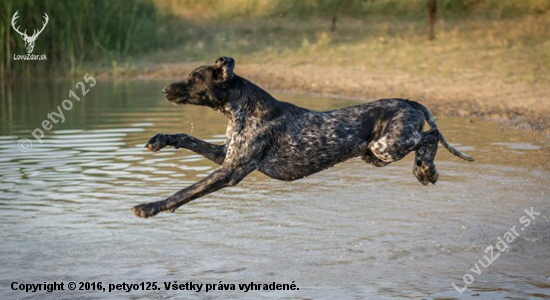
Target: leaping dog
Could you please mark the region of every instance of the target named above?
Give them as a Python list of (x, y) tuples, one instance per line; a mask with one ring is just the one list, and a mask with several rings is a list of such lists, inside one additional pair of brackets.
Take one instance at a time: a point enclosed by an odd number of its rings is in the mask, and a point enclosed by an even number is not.
[[(175, 104), (191, 104), (209, 107), (224, 114), (229, 120), (226, 132), (226, 142), (222, 145), (215, 145), (185, 134), (158, 134), (151, 138), (146, 145), (149, 150), (158, 151), (167, 146), (189, 149), (221, 166), (207, 177), (161, 201), (141, 204), (132, 208), (133, 214), (144, 218), (151, 217), (162, 211), (173, 211), (188, 202), (225, 187), (236, 185), (253, 171), (257, 170), (274, 179), (289, 181), (300, 179), (323, 170), (354, 157), (360, 157), (366, 162), (378, 167), (400, 160), (410, 152), (415, 151), (413, 173), (422, 185), (435, 184), (439, 177), (434, 164), (438, 141), (451, 153), (467, 161), (475, 161), (472, 157), (459, 151), (447, 143), (429, 110), (420, 103), (405, 99), (384, 99), (335, 110), (320, 112), (304, 108), (285, 102), (279, 101), (264, 90), (233, 72), (235, 63), (231, 57), (221, 57), (212, 65), (202, 66), (191, 72), (187, 79), (173, 83), (161, 90), (167, 100)], [(426, 121), (431, 128), (426, 131), (422, 131)]]

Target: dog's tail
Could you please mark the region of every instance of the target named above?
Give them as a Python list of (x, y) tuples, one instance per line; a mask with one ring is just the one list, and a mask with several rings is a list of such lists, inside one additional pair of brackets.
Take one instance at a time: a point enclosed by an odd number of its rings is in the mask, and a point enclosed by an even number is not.
[(438, 129), (439, 135), (439, 140), (444, 147), (446, 149), (452, 154), (460, 158), (470, 162), (474, 161), (474, 158), (458, 150), (449, 144), (445, 139), (441, 132), (438, 128), (434, 118), (430, 111), (423, 105), (417, 102), (411, 100), (407, 100), (410, 105), (424, 114), (426, 121), (432, 129)]

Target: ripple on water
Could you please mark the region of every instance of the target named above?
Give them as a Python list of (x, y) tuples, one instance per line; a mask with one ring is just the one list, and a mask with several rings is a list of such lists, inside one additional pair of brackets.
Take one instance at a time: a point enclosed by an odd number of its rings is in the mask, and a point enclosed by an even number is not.
[[(480, 299), (550, 297), (548, 252), (549, 226), (550, 143), (537, 134), (521, 135), (480, 119), (471, 124), (461, 119), (438, 118), (439, 126), (452, 144), (476, 157), (475, 164), (464, 163), (440, 148), (436, 163), (441, 177), (436, 186), (422, 187), (412, 175), (412, 156), (384, 168), (374, 168), (356, 158), (305, 179), (291, 183), (272, 180), (257, 172), (250, 175), (238, 186), (222, 190), (185, 205), (176, 212), (145, 220), (135, 218), (128, 209), (138, 203), (161, 200), (199, 180), (215, 169), (216, 165), (187, 150), (168, 148), (153, 154), (142, 147), (157, 132), (186, 131), (209, 142), (222, 143), (227, 122), (223, 116), (201, 108), (166, 105), (157, 99), (158, 83), (126, 83), (130, 88), (108, 86), (93, 91), (98, 97), (86, 100), (94, 105), (84, 115), (71, 111), (61, 129), (50, 132), (26, 154), (18, 151), (17, 140), (28, 135), (41, 119), (12, 119), (24, 123), (0, 127), (0, 251), (0, 282), (24, 278), (27, 282), (96, 280), (106, 282), (177, 281), (214, 282), (295, 282), (301, 289), (295, 292), (253, 293), (248, 296), (284, 298), (371, 298), (376, 299), (473, 297)], [(452, 287), (451, 282), (460, 283), (463, 277), (483, 255), (486, 248), (518, 222), (525, 208), (532, 207), (543, 212), (511, 247), (460, 296)], [(330, 109), (342, 106), (342, 100), (284, 96), (303, 106)], [(158, 297), (178, 299), (192, 294), (158, 292)], [(0, 298), (21, 298), (21, 294), (0, 290)], [(93, 298), (98, 294), (83, 292), (73, 296)], [(115, 99), (133, 99), (130, 106)], [(15, 111), (26, 111), (15, 102)]]

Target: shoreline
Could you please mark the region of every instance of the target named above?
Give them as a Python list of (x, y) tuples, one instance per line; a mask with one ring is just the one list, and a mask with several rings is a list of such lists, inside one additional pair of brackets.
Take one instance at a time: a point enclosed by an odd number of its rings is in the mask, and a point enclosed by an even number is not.
[[(320, 66), (307, 63), (290, 66), (284, 62), (263, 64), (251, 63), (236, 64), (235, 73), (249, 80), (264, 89), (286, 93), (305, 94), (327, 97), (352, 99), (367, 101), (383, 98), (406, 98), (421, 102), (437, 115), (465, 117), (480, 117), (521, 129), (526, 128), (550, 134), (550, 99), (543, 99), (550, 96), (550, 86), (543, 83), (529, 85), (521, 82), (505, 82), (501, 79), (468, 77), (463, 74), (454, 74), (446, 78), (422, 75), (416, 76), (400, 73), (371, 73), (363, 71), (361, 67), (345, 66)], [(100, 72), (95, 77), (101, 80), (126, 79), (151, 80), (175, 80), (186, 77), (189, 72), (200, 65), (208, 63), (167, 64), (148, 65), (144, 67)]]

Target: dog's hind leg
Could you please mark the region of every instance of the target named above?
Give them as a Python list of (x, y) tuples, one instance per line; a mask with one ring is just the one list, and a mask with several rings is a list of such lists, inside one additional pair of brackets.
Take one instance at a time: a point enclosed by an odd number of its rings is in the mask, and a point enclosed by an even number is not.
[[(412, 124), (403, 125), (401, 124), (397, 124), (389, 129), (385, 135), (375, 141), (372, 142), (368, 150), (379, 162), (375, 161), (376, 165), (380, 166), (380, 164), (386, 165), (392, 162), (398, 161), (412, 151), (416, 150), (418, 145), (422, 138), (422, 136), (417, 127)], [(362, 159), (370, 163), (372, 163), (364, 159)]]
[(413, 168), (413, 173), (420, 183), (424, 185), (428, 185), (429, 182), (424, 174), (421, 169), (422, 163), (424, 159), (426, 151), (426, 147), (425, 146), (421, 146), (415, 153), (415, 158)]
[(225, 145), (215, 145), (186, 134), (157, 134), (148, 141), (145, 147), (152, 151), (158, 151), (167, 146), (172, 146), (176, 148), (185, 148), (205, 157), (215, 163), (220, 165), (224, 162), (226, 154)]
[(380, 159), (374, 155), (370, 149), (367, 149), (361, 158), (363, 161), (374, 166), (379, 167), (383, 167), (389, 164), (391, 162), (385, 162)]
[(412, 109), (408, 105), (395, 113), (391, 119), (386, 123), (382, 122), (374, 131), (377, 138), (370, 141), (368, 148), (373, 155), (381, 161), (387, 164), (400, 160), (409, 153), (418, 149), (418, 145), (422, 139), (422, 129), (425, 119), (423, 115), (416, 110)]
[(439, 138), (439, 131), (436, 129), (432, 129), (422, 133), (423, 137), (419, 144), (415, 154), (415, 160), (413, 168), (413, 173), (420, 183), (424, 185), (428, 185), (430, 183), (435, 184), (438, 179), (439, 175), (435, 167), (434, 161), (436, 155)]

